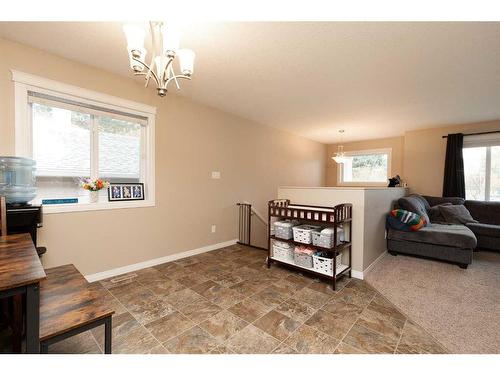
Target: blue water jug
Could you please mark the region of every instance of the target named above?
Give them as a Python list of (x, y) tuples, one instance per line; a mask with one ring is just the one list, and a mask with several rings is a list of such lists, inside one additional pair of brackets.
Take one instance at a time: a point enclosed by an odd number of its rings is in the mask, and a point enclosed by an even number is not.
[(0, 196), (5, 196), (7, 203), (14, 204), (25, 204), (35, 198), (37, 193), (35, 172), (36, 170), (36, 162), (31, 159), (22, 157), (0, 156)]

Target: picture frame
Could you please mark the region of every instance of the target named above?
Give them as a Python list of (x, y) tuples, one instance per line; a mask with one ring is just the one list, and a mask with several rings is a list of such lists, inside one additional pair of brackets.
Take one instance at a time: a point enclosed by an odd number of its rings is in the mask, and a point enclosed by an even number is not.
[(108, 189), (108, 202), (123, 201), (145, 200), (144, 191), (144, 183), (110, 183)]

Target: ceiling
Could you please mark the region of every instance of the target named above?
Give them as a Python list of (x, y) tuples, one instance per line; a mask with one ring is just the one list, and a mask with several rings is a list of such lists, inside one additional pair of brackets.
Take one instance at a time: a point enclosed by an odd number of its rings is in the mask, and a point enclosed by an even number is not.
[[(195, 71), (191, 82), (183, 81), (179, 94), (214, 107), (260, 123), (284, 129), (323, 143), (338, 142), (338, 129), (345, 129), (344, 141), (380, 138), (402, 135), (407, 130), (489, 120), (500, 119), (500, 23), (401, 23), (303, 22), (221, 22), (184, 24), (182, 46), (196, 51)], [(84, 63), (97, 66), (133, 79), (129, 71), (125, 40), (120, 23), (79, 22), (0, 22), (0, 37), (26, 44)]]

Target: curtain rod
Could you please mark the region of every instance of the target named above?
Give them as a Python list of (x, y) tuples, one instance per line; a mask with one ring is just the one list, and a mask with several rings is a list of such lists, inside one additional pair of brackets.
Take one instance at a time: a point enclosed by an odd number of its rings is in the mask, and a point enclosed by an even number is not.
[[(481, 135), (487, 134), (500, 133), (500, 129), (499, 131), (494, 131), (482, 132), (474, 133), (464, 134), (464, 136)], [(447, 138), (448, 136), (446, 135), (444, 136), (441, 137), (443, 138)]]

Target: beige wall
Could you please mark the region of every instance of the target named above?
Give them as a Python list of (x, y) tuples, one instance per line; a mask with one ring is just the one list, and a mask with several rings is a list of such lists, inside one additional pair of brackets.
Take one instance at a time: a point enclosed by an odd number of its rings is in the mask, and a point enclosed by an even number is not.
[(437, 128), (406, 132), (404, 144), (404, 178), (408, 183), (411, 192), (427, 195), (441, 196), (444, 174), (444, 168), (446, 149), (446, 140), (441, 136), (453, 133), (468, 133), (500, 130), (500, 120), (495, 121), (466, 124)]
[[(393, 138), (389, 138), (363, 141), (344, 143), (344, 151), (355, 151), (388, 148), (392, 148), (391, 161), (391, 170), (390, 175), (393, 176), (397, 174), (402, 175), (403, 173), (403, 155), (404, 137), (395, 137)], [(327, 150), (327, 155), (326, 164), (327, 168), (326, 175), (326, 186), (338, 186), (337, 179), (337, 163), (330, 158), (337, 152), (338, 144), (329, 144)]]
[(367, 270), (387, 249), (387, 244), (385, 236), (386, 220), (387, 213), (392, 209), (399, 198), (407, 195), (407, 189), (403, 188), (381, 188), (377, 189), (365, 189), (364, 216), (364, 230), (363, 253), (363, 270), (366, 275)]
[[(156, 106), (158, 111), (156, 121), (156, 207), (57, 214), (45, 214), (39, 242), (49, 249), (42, 262), (47, 267), (73, 262), (82, 273), (90, 274), (237, 238), (237, 214), (235, 203), (244, 200), (254, 203), (259, 211), (266, 213), (266, 202), (276, 197), (278, 185), (322, 186), (324, 182), (326, 146), (201, 105), (176, 95), (170, 95), (163, 99), (156, 97), (154, 88), (144, 89), (141, 83), (25, 46), (0, 39), (0, 138), (0, 156), (14, 153), (14, 91), (10, 68), (85, 88)], [(222, 178), (218, 180), (209, 179), (212, 170), (221, 171)], [(217, 233), (210, 234), (211, 224), (217, 224)]]

